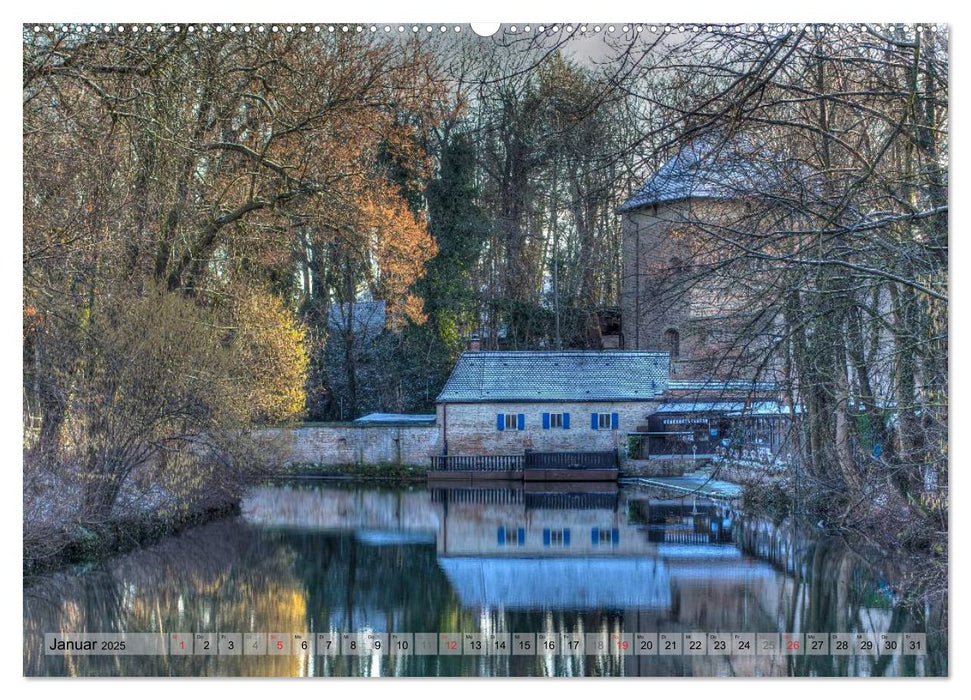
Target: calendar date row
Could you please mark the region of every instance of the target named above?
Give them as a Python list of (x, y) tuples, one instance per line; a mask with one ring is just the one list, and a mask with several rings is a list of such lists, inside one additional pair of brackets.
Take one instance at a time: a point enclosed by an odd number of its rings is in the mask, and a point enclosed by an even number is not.
[(452, 656), (617, 655), (621, 656), (710, 655), (743, 656), (770, 655), (925, 655), (927, 642), (925, 633), (728, 633), (696, 632), (576, 633), (554, 632), (526, 633), (391, 633), (365, 632), (297, 633), (250, 633), (215, 632), (209, 633), (50, 633), (45, 635), (45, 655), (60, 655), (274, 656), (306, 655), (325, 656), (382, 656), (429, 655)]

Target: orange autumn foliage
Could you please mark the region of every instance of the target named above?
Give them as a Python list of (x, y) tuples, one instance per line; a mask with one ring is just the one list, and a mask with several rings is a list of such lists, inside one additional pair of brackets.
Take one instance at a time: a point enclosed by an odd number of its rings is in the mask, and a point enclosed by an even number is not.
[(378, 295), (387, 302), (389, 328), (400, 328), (407, 320), (420, 325), (426, 320), (422, 300), (410, 291), (413, 284), (424, 276), (426, 263), (437, 254), (438, 248), (424, 221), (413, 214), (402, 199), (386, 187), (362, 198), (359, 207), (361, 232), (366, 236), (373, 252), (372, 262), (373, 282)]

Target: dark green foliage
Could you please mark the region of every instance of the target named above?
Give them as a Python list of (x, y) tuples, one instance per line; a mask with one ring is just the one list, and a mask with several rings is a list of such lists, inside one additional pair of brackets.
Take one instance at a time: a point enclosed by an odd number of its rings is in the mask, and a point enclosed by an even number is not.
[(437, 318), (439, 327), (455, 325), (461, 328), (475, 323), (477, 295), (474, 288), (474, 275), (489, 232), (489, 222), (479, 203), (479, 193), (475, 183), (476, 152), (469, 134), (458, 134), (444, 147), (438, 176), (428, 184), (427, 193), (429, 227), (439, 247), (439, 253), (426, 267), (426, 277), (417, 284), (425, 302), (426, 313)]

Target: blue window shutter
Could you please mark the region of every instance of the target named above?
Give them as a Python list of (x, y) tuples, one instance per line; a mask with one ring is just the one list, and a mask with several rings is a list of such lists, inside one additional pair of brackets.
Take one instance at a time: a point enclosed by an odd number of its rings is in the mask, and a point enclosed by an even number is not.
[(614, 430), (618, 429), (619, 425), (619, 417), (618, 413), (614, 412), (611, 415), (611, 429)]
[(619, 528), (613, 528), (611, 532), (612, 545), (616, 547), (619, 543)]
[(517, 417), (517, 429), (521, 431), (524, 430), (525, 426), (524, 414), (520, 413)]
[(568, 413), (564, 413), (563, 416), (563, 429), (569, 429), (570, 427), (570, 414)]
[(546, 548), (550, 546), (551, 539), (550, 528), (544, 528), (543, 533), (543, 544)]
[(498, 545), (505, 545), (505, 527), (499, 527), (497, 533), (497, 539)]
[(500, 413), (501, 414), (497, 414), (497, 431), (503, 431), (505, 426), (504, 425), (504, 418), (505, 418), (504, 414)]
[(550, 429), (550, 413), (544, 412), (542, 415), (542, 425), (543, 429)]
[(563, 542), (564, 546), (569, 546), (570, 544), (570, 529), (566, 528), (563, 532)]
[(591, 416), (591, 427), (594, 431), (598, 429), (598, 414), (596, 413), (592, 413)]
[(591, 538), (593, 546), (597, 546), (599, 543), (599, 535), (598, 528), (595, 527), (591, 529)]
[(517, 529), (517, 537), (519, 546), (525, 546), (525, 533), (524, 528), (521, 527)]

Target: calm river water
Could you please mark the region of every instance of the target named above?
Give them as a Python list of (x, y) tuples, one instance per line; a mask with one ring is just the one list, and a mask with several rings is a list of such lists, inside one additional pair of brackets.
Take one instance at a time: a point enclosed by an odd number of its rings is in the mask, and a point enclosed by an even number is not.
[[(542, 490), (394, 488), (341, 482), (301, 481), (255, 487), (244, 501), (241, 515), (220, 520), (86, 570), (53, 574), (28, 581), (24, 588), (25, 674), (44, 676), (787, 676), (825, 675), (946, 676), (946, 611), (934, 601), (907, 604), (879, 564), (867, 564), (841, 541), (805, 536), (762, 519), (740, 517), (730, 506), (631, 486), (598, 485), (579, 493), (576, 486), (541, 485)], [(459, 655), (327, 655), (45, 656), (44, 633), (89, 632), (151, 632), (168, 640), (176, 633), (307, 633), (312, 640), (319, 634), (364, 633), (457, 633)], [(728, 655), (714, 651), (715, 641), (703, 633), (780, 634), (802, 634), (859, 633), (926, 634), (927, 654)], [(707, 654), (639, 655), (610, 647), (610, 640), (639, 641), (635, 633), (703, 635)], [(582, 652), (476, 654), (472, 641), (504, 639), (507, 633), (546, 634), (536, 639), (579, 640)], [(603, 652), (592, 648), (595, 638), (607, 641)]]

